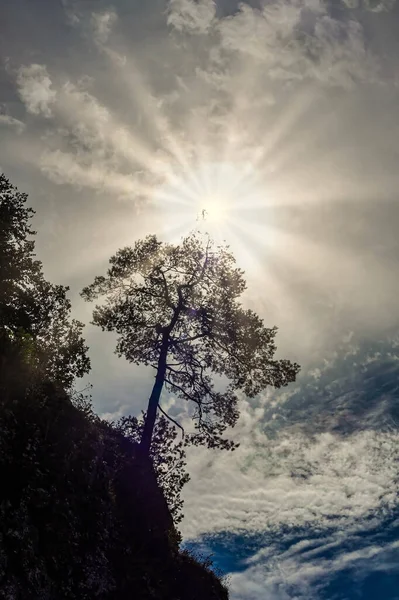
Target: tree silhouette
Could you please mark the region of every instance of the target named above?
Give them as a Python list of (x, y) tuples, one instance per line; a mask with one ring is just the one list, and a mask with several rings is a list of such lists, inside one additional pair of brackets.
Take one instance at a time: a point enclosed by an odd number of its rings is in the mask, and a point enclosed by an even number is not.
[[(181, 522), (183, 518), (182, 510), (184, 502), (181, 497), (181, 491), (190, 478), (185, 469), (186, 463), (185, 441), (177, 441), (178, 434), (175, 427), (162, 415), (156, 419), (153, 433), (150, 454), (158, 482), (163, 492), (175, 525)], [(115, 425), (116, 429), (120, 431), (125, 437), (135, 443), (139, 443), (144, 429), (145, 419), (145, 413), (139, 418), (134, 416), (122, 417)]]
[(88, 302), (104, 295), (105, 303), (96, 306), (93, 315), (93, 323), (108, 331), (115, 331), (118, 335), (116, 353), (133, 363), (148, 365), (156, 370), (155, 382), (149, 400), (141, 443), (142, 450), (149, 454), (152, 435), (163, 388), (190, 403), (192, 417), (195, 423), (195, 433), (189, 437), (192, 442), (213, 448), (234, 449), (236, 443), (223, 437), (226, 427), (234, 427), (239, 416), (237, 391), (242, 391), (247, 397), (253, 397), (267, 386), (281, 387), (295, 380), (299, 367), (290, 360), (274, 360), (276, 327), (266, 328), (258, 315), (251, 310), (244, 309), (239, 300), (246, 287), (242, 270), (236, 267), (234, 258), (227, 246), (216, 245), (209, 237), (193, 233), (176, 245), (160, 242), (154, 234), (136, 242), (134, 246), (119, 250), (110, 260), (110, 265), (106, 276), (97, 276), (92, 284), (82, 290), (82, 295)]
[(0, 481), (0, 598), (79, 600), (86, 598), (129, 600), (133, 597), (153, 599), (228, 600), (228, 591), (207, 563), (199, 562), (187, 553), (179, 550), (180, 536), (173, 524), (171, 513), (179, 522), (182, 503), (180, 491), (188, 477), (184, 470), (185, 456), (182, 442), (176, 443), (177, 433), (164, 418), (157, 419), (152, 446), (153, 462), (141, 454), (137, 442), (143, 419), (126, 418), (116, 425), (100, 419), (94, 412), (84, 391), (73, 393), (71, 381), (88, 367), (84, 343), (80, 336), (81, 324), (68, 321), (70, 304), (66, 297), (67, 288), (52, 285), (44, 279), (40, 262), (35, 259), (30, 222), (32, 211), (25, 207), (26, 196), (18, 192), (4, 176), (0, 176)]
[[(4, 175), (0, 175), (0, 345), (17, 344), (25, 351), (26, 359), (31, 361), (31, 367), (54, 379), (65, 387), (71, 387), (75, 377), (80, 377), (89, 371), (90, 365), (84, 340), (81, 336), (83, 324), (76, 320), (70, 320), (71, 304), (66, 295), (68, 287), (50, 284), (43, 276), (42, 265), (35, 257), (33, 236), (35, 232), (31, 229), (30, 221), (34, 213), (33, 209), (25, 207), (27, 195), (19, 192)], [(0, 371), (10, 370), (7, 365), (1, 364)]]

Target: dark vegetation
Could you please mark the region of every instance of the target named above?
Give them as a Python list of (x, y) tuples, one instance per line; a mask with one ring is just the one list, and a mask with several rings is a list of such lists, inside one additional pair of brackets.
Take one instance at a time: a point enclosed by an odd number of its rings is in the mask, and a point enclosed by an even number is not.
[[(198, 560), (180, 549), (180, 535), (175, 527), (182, 517), (181, 489), (188, 479), (185, 469), (185, 443), (205, 443), (211, 447), (232, 448), (234, 444), (220, 438), (227, 425), (233, 425), (238, 417), (234, 385), (251, 395), (266, 384), (283, 385), (295, 377), (297, 366), (284, 361), (272, 362), (274, 330), (266, 330), (254, 313), (239, 313), (233, 293), (230, 304), (222, 293), (222, 273), (213, 261), (212, 274), (218, 273), (220, 289), (213, 306), (204, 292), (196, 295), (190, 285), (199, 278), (191, 273), (187, 284), (176, 278), (167, 296), (161, 271), (158, 278), (145, 280), (145, 287), (155, 295), (144, 308), (143, 321), (137, 321), (130, 290), (123, 315), (113, 295), (106, 308), (97, 310), (94, 321), (121, 334), (118, 350), (130, 360), (156, 365), (159, 384), (159, 363), (170, 356), (183, 365), (181, 374), (161, 372), (169, 389), (194, 396), (197, 432), (178, 442), (178, 430), (166, 414), (157, 416), (160, 393), (150, 404), (155, 410), (148, 439), (149, 418), (126, 417), (115, 423), (104, 422), (94, 413), (85, 394), (74, 391), (74, 381), (89, 371), (90, 365), (80, 323), (71, 319), (66, 287), (49, 284), (43, 276), (41, 263), (35, 259), (30, 222), (33, 211), (26, 207), (26, 196), (18, 192), (4, 176), (0, 176), (0, 597), (5, 600), (146, 599), (150, 600), (227, 599), (229, 594), (207, 561)], [(214, 391), (210, 375), (201, 367), (201, 360), (211, 372), (225, 374), (231, 380), (226, 394)], [(228, 253), (224, 255), (232, 282), (227, 285), (228, 294), (242, 289), (242, 273), (233, 269)], [(161, 250), (172, 260), (177, 251), (163, 247), (152, 237), (141, 243), (148, 255), (148, 243), (156, 258)], [(235, 313), (247, 325), (223, 334), (223, 329)], [(245, 349), (255, 361), (251, 376), (234, 363), (246, 361)], [(112, 262), (118, 286), (128, 263), (116, 261)], [(108, 286), (107, 279), (97, 279), (86, 295), (99, 293), (98, 285)], [(225, 347), (222, 354), (212, 346), (217, 342)], [(266, 344), (264, 355), (259, 349), (262, 339)], [(126, 250), (116, 255), (126, 260)], [(200, 269), (205, 272), (203, 255)], [(251, 382), (255, 372), (259, 381)], [(164, 304), (159, 303), (162, 289)], [(169, 369), (169, 361), (160, 365)], [(260, 373), (266, 365), (268, 374)], [(205, 297), (208, 303), (197, 303)]]

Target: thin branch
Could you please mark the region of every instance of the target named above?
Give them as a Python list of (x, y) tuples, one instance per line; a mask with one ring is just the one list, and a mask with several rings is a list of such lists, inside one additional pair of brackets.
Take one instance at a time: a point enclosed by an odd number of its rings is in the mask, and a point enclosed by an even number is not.
[(176, 374), (174, 375), (180, 376), (186, 374), (186, 371), (182, 370), (176, 370), (171, 364), (167, 364), (166, 367), (166, 369), (170, 372)]
[(177, 384), (170, 381), (170, 380), (166, 378), (164, 379), (165, 383), (166, 383), (177, 390), (184, 396), (188, 399), (198, 404), (198, 400), (193, 397), (180, 386)]
[(177, 367), (182, 366), (186, 364), (186, 361), (180, 361), (182, 362), (171, 363), (167, 363), (167, 368), (172, 367)]
[(158, 404), (158, 409), (162, 412), (164, 416), (176, 425), (177, 427), (181, 429), (182, 433), (182, 439), (184, 439), (185, 433), (184, 428), (176, 421), (166, 413), (159, 403)]
[(189, 337), (183, 339), (173, 340), (173, 344), (176, 345), (183, 343), (195, 341), (202, 338), (206, 337), (210, 337), (208, 333), (202, 333), (197, 335)]
[(225, 347), (224, 347), (222, 343), (214, 337), (212, 341), (222, 350), (231, 358), (232, 358), (238, 362), (246, 368), (248, 368), (249, 365), (244, 361)]

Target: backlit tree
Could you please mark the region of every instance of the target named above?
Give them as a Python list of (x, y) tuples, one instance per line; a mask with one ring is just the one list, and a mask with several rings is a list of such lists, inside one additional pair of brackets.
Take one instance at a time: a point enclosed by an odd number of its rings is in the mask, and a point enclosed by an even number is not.
[(235, 426), (239, 416), (237, 392), (241, 391), (248, 397), (254, 397), (267, 386), (281, 387), (295, 380), (299, 367), (288, 360), (274, 360), (276, 327), (267, 328), (256, 313), (243, 307), (240, 298), (246, 287), (242, 270), (236, 267), (234, 257), (226, 246), (216, 246), (209, 237), (193, 233), (176, 245), (160, 242), (154, 234), (136, 242), (134, 246), (121, 249), (112, 257), (106, 276), (97, 276), (92, 284), (82, 291), (82, 296), (89, 301), (103, 296), (104, 303), (96, 306), (93, 315), (93, 323), (108, 331), (115, 331), (118, 336), (116, 352), (132, 363), (150, 366), (156, 370), (155, 380), (149, 400), (141, 443), (144, 452), (149, 453), (153, 431), (163, 389), (190, 403), (196, 433), (190, 436), (192, 443), (225, 449), (234, 449), (236, 443), (223, 437), (226, 428)]
[[(81, 377), (89, 371), (90, 363), (82, 334), (83, 324), (76, 320), (70, 318), (71, 304), (67, 296), (68, 287), (53, 284), (47, 281), (43, 275), (42, 264), (35, 256), (34, 232), (31, 227), (31, 220), (34, 214), (34, 210), (26, 206), (27, 195), (18, 191), (4, 175), (0, 174), (0, 356), (10, 344), (22, 349), (31, 365), (38, 372), (55, 380), (64, 387), (71, 388), (75, 377)], [(0, 375), (10, 371), (10, 365), (5, 365), (4, 360), (0, 365)]]

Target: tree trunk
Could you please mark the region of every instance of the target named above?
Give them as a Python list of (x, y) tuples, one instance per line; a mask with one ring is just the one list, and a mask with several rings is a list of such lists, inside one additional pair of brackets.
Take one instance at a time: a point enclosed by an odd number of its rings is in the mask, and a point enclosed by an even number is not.
[(157, 414), (157, 409), (163, 386), (164, 381), (163, 377), (159, 380), (158, 376), (159, 372), (158, 371), (156, 378), (148, 404), (144, 427), (140, 443), (140, 447), (145, 454), (148, 455), (150, 451), (152, 436)]
[(140, 442), (140, 447), (144, 454), (149, 455), (154, 427), (156, 419), (158, 406), (163, 386), (166, 373), (166, 365), (168, 345), (167, 344), (167, 336), (166, 339), (164, 338), (163, 344), (158, 362), (158, 366), (155, 381), (150, 398), (149, 399), (147, 412), (146, 414), (144, 427)]
[(160, 353), (158, 361), (156, 378), (148, 404), (144, 427), (140, 443), (140, 448), (144, 454), (149, 455), (154, 427), (156, 419), (158, 406), (167, 370), (167, 359), (169, 347), (169, 337), (175, 326), (180, 315), (183, 304), (183, 296), (179, 288), (179, 301), (177, 306), (174, 311), (173, 317), (168, 327), (163, 329), (162, 342)]

